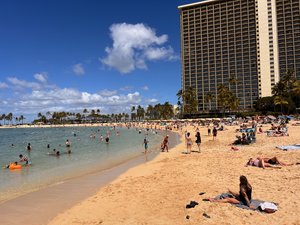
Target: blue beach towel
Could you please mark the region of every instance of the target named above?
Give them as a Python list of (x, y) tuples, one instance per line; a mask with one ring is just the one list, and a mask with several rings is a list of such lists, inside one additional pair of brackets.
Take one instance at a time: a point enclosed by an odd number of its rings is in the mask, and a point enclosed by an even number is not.
[(295, 145), (280, 146), (276, 146), (276, 148), (287, 151), (288, 150), (300, 150), (300, 144), (293, 144)]
[[(240, 208), (244, 209), (253, 210), (262, 211), (265, 209), (263, 208), (266, 203), (266, 205), (270, 204), (274, 205), (276, 204), (272, 203), (255, 199), (252, 199), (250, 204), (254, 206), (254, 209), (252, 209), (246, 205), (242, 202), (241, 203), (241, 200), (239, 204), (231, 204), (233, 205)], [(214, 198), (216, 200), (227, 198), (233, 198), (234, 196), (232, 194), (228, 193), (224, 193), (220, 195), (219, 195)], [(277, 208), (276, 205), (275, 207)]]

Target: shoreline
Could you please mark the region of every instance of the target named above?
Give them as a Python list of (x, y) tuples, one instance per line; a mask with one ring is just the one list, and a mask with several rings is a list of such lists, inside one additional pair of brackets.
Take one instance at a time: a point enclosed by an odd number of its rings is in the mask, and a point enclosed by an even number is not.
[[(93, 172), (68, 179), (58, 183), (22, 195), (15, 198), (3, 201), (0, 204), (0, 208), (1, 224), (6, 225), (11, 225), (23, 223), (26, 221), (26, 224), (35, 225), (39, 225), (46, 224), (61, 212), (66, 210), (76, 204), (93, 195), (102, 187), (110, 183), (131, 168), (143, 164), (147, 163), (159, 155), (160, 151), (152, 148), (147, 154), (140, 155), (125, 161), (104, 170)], [(176, 132), (168, 131), (171, 135), (170, 145), (178, 145), (178, 135)], [(19, 217), (20, 213), (23, 217)], [(38, 217), (35, 215), (41, 215)]]

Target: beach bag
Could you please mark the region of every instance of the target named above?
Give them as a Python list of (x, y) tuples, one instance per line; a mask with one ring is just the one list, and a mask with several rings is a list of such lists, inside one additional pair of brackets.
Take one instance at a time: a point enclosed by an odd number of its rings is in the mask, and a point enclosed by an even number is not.
[(275, 203), (269, 202), (262, 202), (264, 203), (260, 203), (259, 208), (262, 211), (268, 213), (273, 213), (277, 211), (278, 209), (277, 205), (273, 204)]

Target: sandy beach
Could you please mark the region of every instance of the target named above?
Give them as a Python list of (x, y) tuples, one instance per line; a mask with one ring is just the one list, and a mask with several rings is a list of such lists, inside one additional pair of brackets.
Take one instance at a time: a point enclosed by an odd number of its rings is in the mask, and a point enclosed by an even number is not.
[[(300, 127), (289, 126), (289, 136), (279, 137), (268, 137), (264, 134), (258, 134), (256, 143), (246, 146), (239, 146), (239, 151), (232, 151), (230, 145), (235, 139), (235, 130), (238, 126), (227, 126), (225, 131), (218, 132), (217, 140), (212, 141), (212, 136), (207, 136), (207, 128), (200, 127), (202, 140), (201, 153), (183, 154), (185, 147), (184, 141), (168, 152), (163, 152), (153, 160), (133, 168), (129, 170), (107, 185), (103, 187), (95, 194), (55, 217), (48, 225), (93, 224), (103, 224), (107, 225), (126, 224), (208, 224), (280, 224), (294, 225), (300, 224), (299, 212), (300, 208), (300, 165), (287, 166), (280, 169), (249, 167), (245, 167), (248, 158), (257, 156), (268, 157), (277, 156), (281, 161), (293, 163), (300, 162), (300, 151), (283, 151), (275, 148), (275, 146), (299, 143)], [(212, 197), (225, 192), (229, 189), (239, 191), (239, 175), (246, 175), (253, 188), (253, 198), (278, 203), (279, 210), (272, 214), (268, 214), (249, 210), (241, 209), (229, 204), (208, 202), (202, 201), (203, 198)], [(186, 205), (191, 201), (196, 201), (200, 204), (194, 208), (186, 209)], [(186, 128), (192, 132), (192, 138), (196, 135), (193, 127)], [(210, 218), (204, 217), (203, 213), (207, 214)], [(263, 130), (270, 126), (264, 125)], [(196, 150), (195, 143), (192, 148)], [(198, 194), (205, 191), (203, 195)]]

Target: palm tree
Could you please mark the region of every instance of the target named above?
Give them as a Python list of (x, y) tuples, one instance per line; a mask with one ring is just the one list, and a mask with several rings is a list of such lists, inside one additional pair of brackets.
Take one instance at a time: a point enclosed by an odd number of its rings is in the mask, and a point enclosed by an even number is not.
[(12, 122), (13, 115), (10, 111), (10, 113), (6, 115), (5, 119), (8, 121)]
[(189, 86), (186, 90), (179, 90), (177, 94), (179, 103), (181, 99), (183, 101), (182, 108), (182, 112), (184, 113), (191, 114), (197, 112), (197, 106), (198, 104), (196, 92), (193, 88), (193, 87)]
[(5, 119), (6, 115), (4, 114), (3, 113), (0, 117), (1, 122), (3, 120), (4, 120), (3, 125), (5, 125)]
[(136, 118), (136, 113), (134, 113), (136, 109), (135, 106), (132, 106), (131, 109), (131, 120), (135, 120)]
[(176, 95), (178, 97), (178, 101), (177, 104), (179, 107), (180, 114), (184, 113), (183, 112), (183, 106), (182, 102), (183, 98), (183, 92), (181, 88), (180, 91), (179, 89)]
[(148, 105), (147, 109), (146, 110), (146, 115), (151, 119), (153, 119), (153, 113), (154, 107), (152, 105)]
[(272, 89), (272, 94), (275, 96), (282, 96), (286, 95), (287, 91), (287, 89), (285, 83), (282, 81), (280, 81), (274, 85)]
[(142, 108), (139, 104), (137, 108), (137, 113), (136, 114), (139, 121), (144, 118), (145, 111), (144, 108)]
[(127, 112), (125, 115), (125, 119), (127, 122), (129, 118), (129, 114)]
[(37, 117), (41, 119), (43, 115), (42, 114), (40, 111), (37, 116)]
[(298, 80), (293, 83), (293, 86), (292, 90), (295, 95), (300, 96), (300, 81)]
[(230, 76), (229, 81), (229, 90), (231, 90), (231, 84), (233, 86), (237, 84), (237, 80), (235, 76)]
[(274, 104), (276, 105), (280, 105), (281, 107), (281, 113), (283, 113), (283, 105), (287, 105), (289, 104), (285, 97), (278, 95), (279, 96), (275, 96), (274, 100)]
[(210, 107), (211, 102), (214, 98), (214, 96), (211, 92), (207, 92), (204, 99), (206, 103), (209, 103), (209, 109)]
[(173, 107), (169, 102), (165, 102), (163, 106), (162, 104), (161, 111), (161, 115), (162, 119), (169, 119), (173, 117), (174, 116), (174, 112)]
[(48, 121), (51, 117), (51, 112), (49, 111), (47, 111), (46, 114)]
[(22, 126), (23, 124), (24, 119), (25, 119), (23, 115), (20, 115), (19, 119), (20, 119), (21, 122), (22, 120)]

